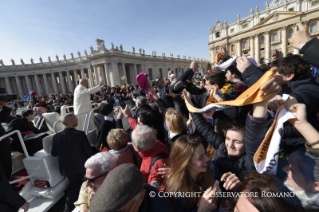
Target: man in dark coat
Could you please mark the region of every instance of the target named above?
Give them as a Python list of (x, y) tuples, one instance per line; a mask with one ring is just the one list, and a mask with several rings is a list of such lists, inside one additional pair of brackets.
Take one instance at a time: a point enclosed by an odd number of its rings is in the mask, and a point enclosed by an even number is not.
[(21, 207), (25, 210), (23, 211), (28, 211), (29, 207), (29, 203), (16, 192), (10, 184), (9, 184), (3, 171), (1, 165), (0, 166), (0, 186), (1, 190), (0, 195), (0, 211), (5, 212), (14, 212), (18, 211)]
[[(48, 132), (49, 130), (42, 114), (46, 113), (47, 111), (48, 110), (44, 107), (40, 107), (37, 112), (37, 116), (40, 117), (40, 118), (37, 124), (36, 123), (36, 127), (41, 131), (39, 132)], [(42, 123), (42, 125), (40, 124)], [(41, 125), (41, 128), (40, 126)]]
[[(12, 169), (11, 151), (10, 144), (10, 139), (8, 138), (6, 138), (0, 142), (0, 164), (1, 164), (3, 168), (4, 174), (7, 178), (9, 181), (11, 173)], [(8, 103), (9, 102), (6, 102), (0, 101), (0, 104), (2, 107), (0, 114), (0, 122), (3, 123), (7, 120), (10, 114), (11, 109), (7, 107)], [(0, 123), (0, 137), (6, 134), (6, 132)]]
[(78, 124), (78, 121), (75, 115), (71, 114), (68, 114), (63, 117), (62, 123), (67, 127), (63, 131), (58, 133), (54, 135), (53, 140), (53, 144), (51, 152), (52, 156), (59, 156), (59, 167), (61, 175), (68, 177), (69, 181), (69, 186), (66, 191), (66, 200), (65, 211), (72, 211), (74, 208), (74, 203), (78, 198), (81, 186), (83, 182), (83, 177), (85, 173), (84, 165), (87, 159), (91, 157), (93, 153), (87, 137), (83, 131), (76, 130), (75, 128)]
[(11, 114), (7, 120), (6, 123), (10, 123), (12, 120), (22, 118), (22, 116), (21, 115), (17, 115), (16, 113), (16, 109), (12, 109), (11, 112)]
[[(98, 128), (98, 147), (101, 152), (104, 148), (110, 149), (107, 143), (106, 137), (111, 129), (119, 128), (123, 128), (121, 118), (116, 121), (114, 119), (114, 112), (112, 103), (102, 103), (99, 108), (99, 113), (97, 116), (94, 120)], [(99, 125), (98, 127), (98, 121), (101, 121)]]

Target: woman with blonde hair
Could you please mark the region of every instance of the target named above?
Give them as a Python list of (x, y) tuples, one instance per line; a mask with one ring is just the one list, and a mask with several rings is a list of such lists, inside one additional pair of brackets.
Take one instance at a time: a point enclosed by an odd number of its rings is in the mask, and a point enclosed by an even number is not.
[[(217, 208), (217, 199), (213, 196), (219, 187), (212, 188), (215, 182), (215, 178), (212, 174), (211, 167), (208, 168), (209, 159), (205, 153), (204, 147), (200, 138), (187, 135), (181, 135), (175, 142), (173, 146), (169, 157), (170, 163), (170, 170), (166, 180), (166, 192), (174, 192), (175, 196), (177, 211), (183, 211), (187, 212), (195, 209), (199, 212), (204, 211), (211, 211)], [(227, 189), (233, 189), (239, 182), (238, 178), (233, 173), (225, 173), (220, 180), (225, 181), (224, 186)], [(186, 194), (192, 194), (189, 196)]]
[(187, 129), (186, 122), (182, 114), (178, 111), (172, 108), (168, 108), (166, 111), (165, 116), (165, 122), (168, 129), (169, 130), (168, 135), (168, 143), (171, 147), (172, 146), (175, 140), (179, 137), (184, 134), (187, 134)]

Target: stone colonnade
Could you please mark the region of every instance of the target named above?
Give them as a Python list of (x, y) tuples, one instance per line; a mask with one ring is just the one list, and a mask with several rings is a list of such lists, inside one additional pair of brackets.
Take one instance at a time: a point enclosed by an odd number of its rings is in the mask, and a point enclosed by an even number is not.
[(44, 70), (41, 72), (33, 72), (31, 69), (23, 71), (23, 75), (19, 73), (14, 73), (14, 75), (6, 76), (0, 76), (0, 87), (5, 87), (8, 94), (18, 94), (19, 98), (24, 98), (24, 96), (29, 94), (30, 91), (36, 91), (38, 95), (47, 95), (51, 93), (60, 93), (73, 92), (78, 83), (81, 78), (87, 78), (89, 81), (89, 86), (93, 87), (99, 84), (101, 80), (104, 80), (106, 84), (112, 86), (128, 84), (136, 84), (136, 77), (140, 72), (144, 72), (148, 73), (150, 79), (154, 79), (158, 77), (167, 77), (168, 70), (174, 70), (176, 75), (178, 76), (186, 70), (191, 61), (186, 61), (182, 63), (161, 63), (155, 64), (142, 62), (144, 63), (109, 62), (93, 64), (87, 64), (78, 68), (73, 68), (70, 70), (63, 70), (62, 72), (60, 67), (56, 70), (52, 67), (48, 70)]

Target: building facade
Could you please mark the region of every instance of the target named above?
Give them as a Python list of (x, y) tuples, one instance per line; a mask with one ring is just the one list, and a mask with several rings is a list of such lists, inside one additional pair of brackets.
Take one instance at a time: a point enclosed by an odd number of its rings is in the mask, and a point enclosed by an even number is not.
[(240, 55), (251, 56), (261, 63), (266, 62), (266, 63), (270, 62), (271, 56), (271, 51), (275, 50), (275, 49), (283, 52), (284, 56), (291, 54), (299, 54), (299, 51), (290, 46), (289, 39), (296, 30), (296, 23), (302, 22), (313, 38), (319, 36), (318, 26), (319, 22), (319, 0), (274, 0), (270, 3), (266, 2), (266, 9), (262, 11), (259, 11), (259, 7), (250, 10), (250, 16), (244, 18), (240, 18), (240, 15), (237, 15), (237, 21), (229, 24), (227, 24), (227, 19), (222, 23), (217, 20), (214, 27), (209, 28), (209, 44), (210, 61), (213, 62), (216, 53), (224, 43), (228, 46), (229, 53), (231, 56)]
[[(71, 52), (71, 59), (67, 59), (64, 54), (61, 60), (57, 55), (55, 62), (49, 57), (47, 62), (43, 62), (42, 58), (39, 59), (41, 63), (34, 63), (31, 57), (31, 64), (27, 64), (21, 59), (21, 65), (16, 65), (14, 60), (10, 59), (12, 64), (8, 65), (4, 64), (0, 59), (0, 87), (5, 87), (9, 94), (17, 93), (21, 99), (30, 92), (28, 91), (37, 91), (37, 95), (46, 95), (52, 93), (64, 93), (68, 91), (73, 92), (77, 84), (79, 79), (84, 77), (89, 79), (89, 86), (92, 87), (98, 85), (102, 79), (110, 86), (129, 84), (136, 84), (136, 75), (142, 72), (148, 73), (150, 79), (154, 79), (158, 77), (167, 77), (168, 70), (174, 70), (177, 76), (181, 75), (189, 66), (193, 58), (184, 56), (181, 59), (178, 54), (175, 58), (171, 53), (168, 57), (162, 52), (162, 56), (158, 56), (154, 50), (151, 55), (146, 55), (144, 49), (140, 49), (136, 53), (134, 46), (131, 52), (124, 51), (121, 44), (119, 49), (111, 43), (111, 49), (106, 49), (103, 40), (98, 39), (96, 40), (98, 47), (96, 51), (91, 45), (89, 54), (85, 49), (83, 57), (79, 51), (76, 58)], [(202, 72), (207, 70), (209, 63), (208, 59), (198, 59)]]

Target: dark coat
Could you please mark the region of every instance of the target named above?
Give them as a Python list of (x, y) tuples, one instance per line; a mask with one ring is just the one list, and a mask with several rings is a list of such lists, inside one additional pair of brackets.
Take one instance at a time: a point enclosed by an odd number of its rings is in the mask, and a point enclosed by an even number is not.
[(262, 122), (254, 121), (248, 115), (246, 120), (244, 140), (245, 148), (246, 152), (242, 155), (234, 157), (235, 156), (229, 156), (227, 150), (224, 137), (214, 131), (214, 127), (207, 123), (202, 115), (194, 113), (192, 116), (197, 130), (204, 139), (213, 146), (216, 150), (214, 158), (219, 168), (222, 173), (231, 172), (239, 176), (246, 171), (250, 172), (255, 170), (253, 160), (253, 156), (263, 140), (272, 122), (269, 116), (267, 120)]
[[(12, 168), (11, 152), (10, 143), (11, 142), (9, 138), (6, 138), (0, 142), (0, 164), (2, 165), (5, 176), (9, 179), (11, 174)], [(11, 109), (3, 106), (1, 111), (0, 114), (0, 122), (2, 123), (6, 122), (6, 121), (10, 115)], [(0, 123), (0, 137), (6, 134), (6, 132)]]
[(318, 68), (319, 68), (318, 52), (319, 46), (319, 40), (316, 39), (318, 38), (314, 38), (306, 43), (300, 50), (300, 54), (303, 54), (303, 59), (312, 65)]
[[(8, 126), (7, 133), (11, 132), (15, 130), (19, 130), (20, 132), (31, 131), (36, 134), (38, 134), (42, 132), (36, 128), (33, 123), (34, 122), (29, 121), (25, 118), (20, 118), (22, 119), (15, 119), (8, 124)], [(43, 149), (42, 140), (41, 138), (37, 138), (35, 139), (29, 140), (25, 140), (24, 142), (27, 149), (29, 155), (33, 155), (38, 151)], [(12, 150), (22, 152), (23, 154), (23, 149), (22, 149), (20, 141), (17, 135), (18, 134), (15, 134), (9, 137), (13, 138), (11, 145)], [(26, 135), (22, 134), (22, 138)], [(43, 135), (42, 138), (44, 137)]]
[(16, 115), (15, 117), (11, 115), (10, 115), (7, 120), (6, 123), (10, 123), (12, 120), (22, 118), (22, 116), (20, 115)]
[(90, 158), (93, 154), (91, 147), (86, 135), (83, 131), (76, 130), (75, 128), (67, 127), (63, 131), (58, 133), (53, 136), (53, 144), (51, 152), (52, 157), (59, 156), (59, 167), (61, 175), (65, 176), (78, 174), (85, 173), (84, 165), (87, 159)]
[[(137, 109), (133, 117), (136, 121), (138, 118), (138, 114), (142, 112), (149, 111), (153, 114), (154, 121), (151, 127), (157, 130), (157, 139), (163, 142), (165, 141), (164, 131), (163, 116), (159, 111), (155, 111), (149, 106), (151, 105), (144, 105)], [(163, 113), (162, 109), (159, 105), (159, 107), (162, 112)]]
[(99, 113), (97, 114), (96, 114), (94, 118), (94, 122), (97, 127), (98, 129), (99, 127), (104, 120), (105, 118), (103, 117), (105, 116)]
[(25, 200), (25, 199), (20, 196), (13, 188), (9, 183), (2, 169), (1, 164), (0, 166), (0, 186), (1, 190), (0, 195), (0, 211), (5, 212), (15, 212), (19, 210), (19, 208), (23, 206), (26, 201)]
[[(311, 75), (310, 75), (300, 80), (288, 82), (290, 83), (284, 86), (283, 87), (283, 91), (281, 91), (281, 94), (288, 94), (296, 98), (299, 103), (303, 103), (306, 105), (307, 117), (308, 121), (317, 129), (318, 121), (316, 116), (319, 106), (319, 82)], [(304, 145), (305, 141), (302, 136), (295, 128), (295, 127), (288, 122), (284, 123), (284, 131), (282, 140), (281, 144), (283, 148), (289, 150), (288, 152), (294, 151)], [(263, 75), (263, 72), (258, 68), (252, 65), (246, 69), (242, 75), (245, 82), (245, 84), (248, 83), (246, 86), (250, 87), (252, 85)]]
[(43, 116), (40, 114), (36, 115), (39, 117), (40, 117), (40, 118), (36, 126), (36, 128), (38, 128), (42, 121), (43, 119), (43, 122), (41, 128), (39, 129), (41, 133), (42, 132), (48, 132), (49, 130), (48, 125), (47, 127), (46, 121), (45, 121)]
[[(163, 211), (167, 212), (171, 212), (175, 211), (170, 201), (166, 198), (161, 198), (161, 195), (163, 195), (163, 192), (159, 193), (158, 194), (158, 190), (153, 187), (149, 185), (144, 183), (143, 188), (146, 190), (143, 201), (140, 207), (139, 208), (138, 212), (163, 212)], [(150, 197), (150, 192), (154, 192), (154, 194), (157, 194), (154, 197)]]
[(101, 150), (105, 147), (109, 149), (110, 149), (109, 145), (107, 143), (107, 139), (108, 133), (109, 133), (111, 129), (117, 129), (115, 128), (123, 129), (122, 119), (121, 121), (121, 119), (110, 121), (105, 120), (103, 116), (103, 120), (98, 129), (98, 138), (97, 136), (98, 142), (98, 148)]

